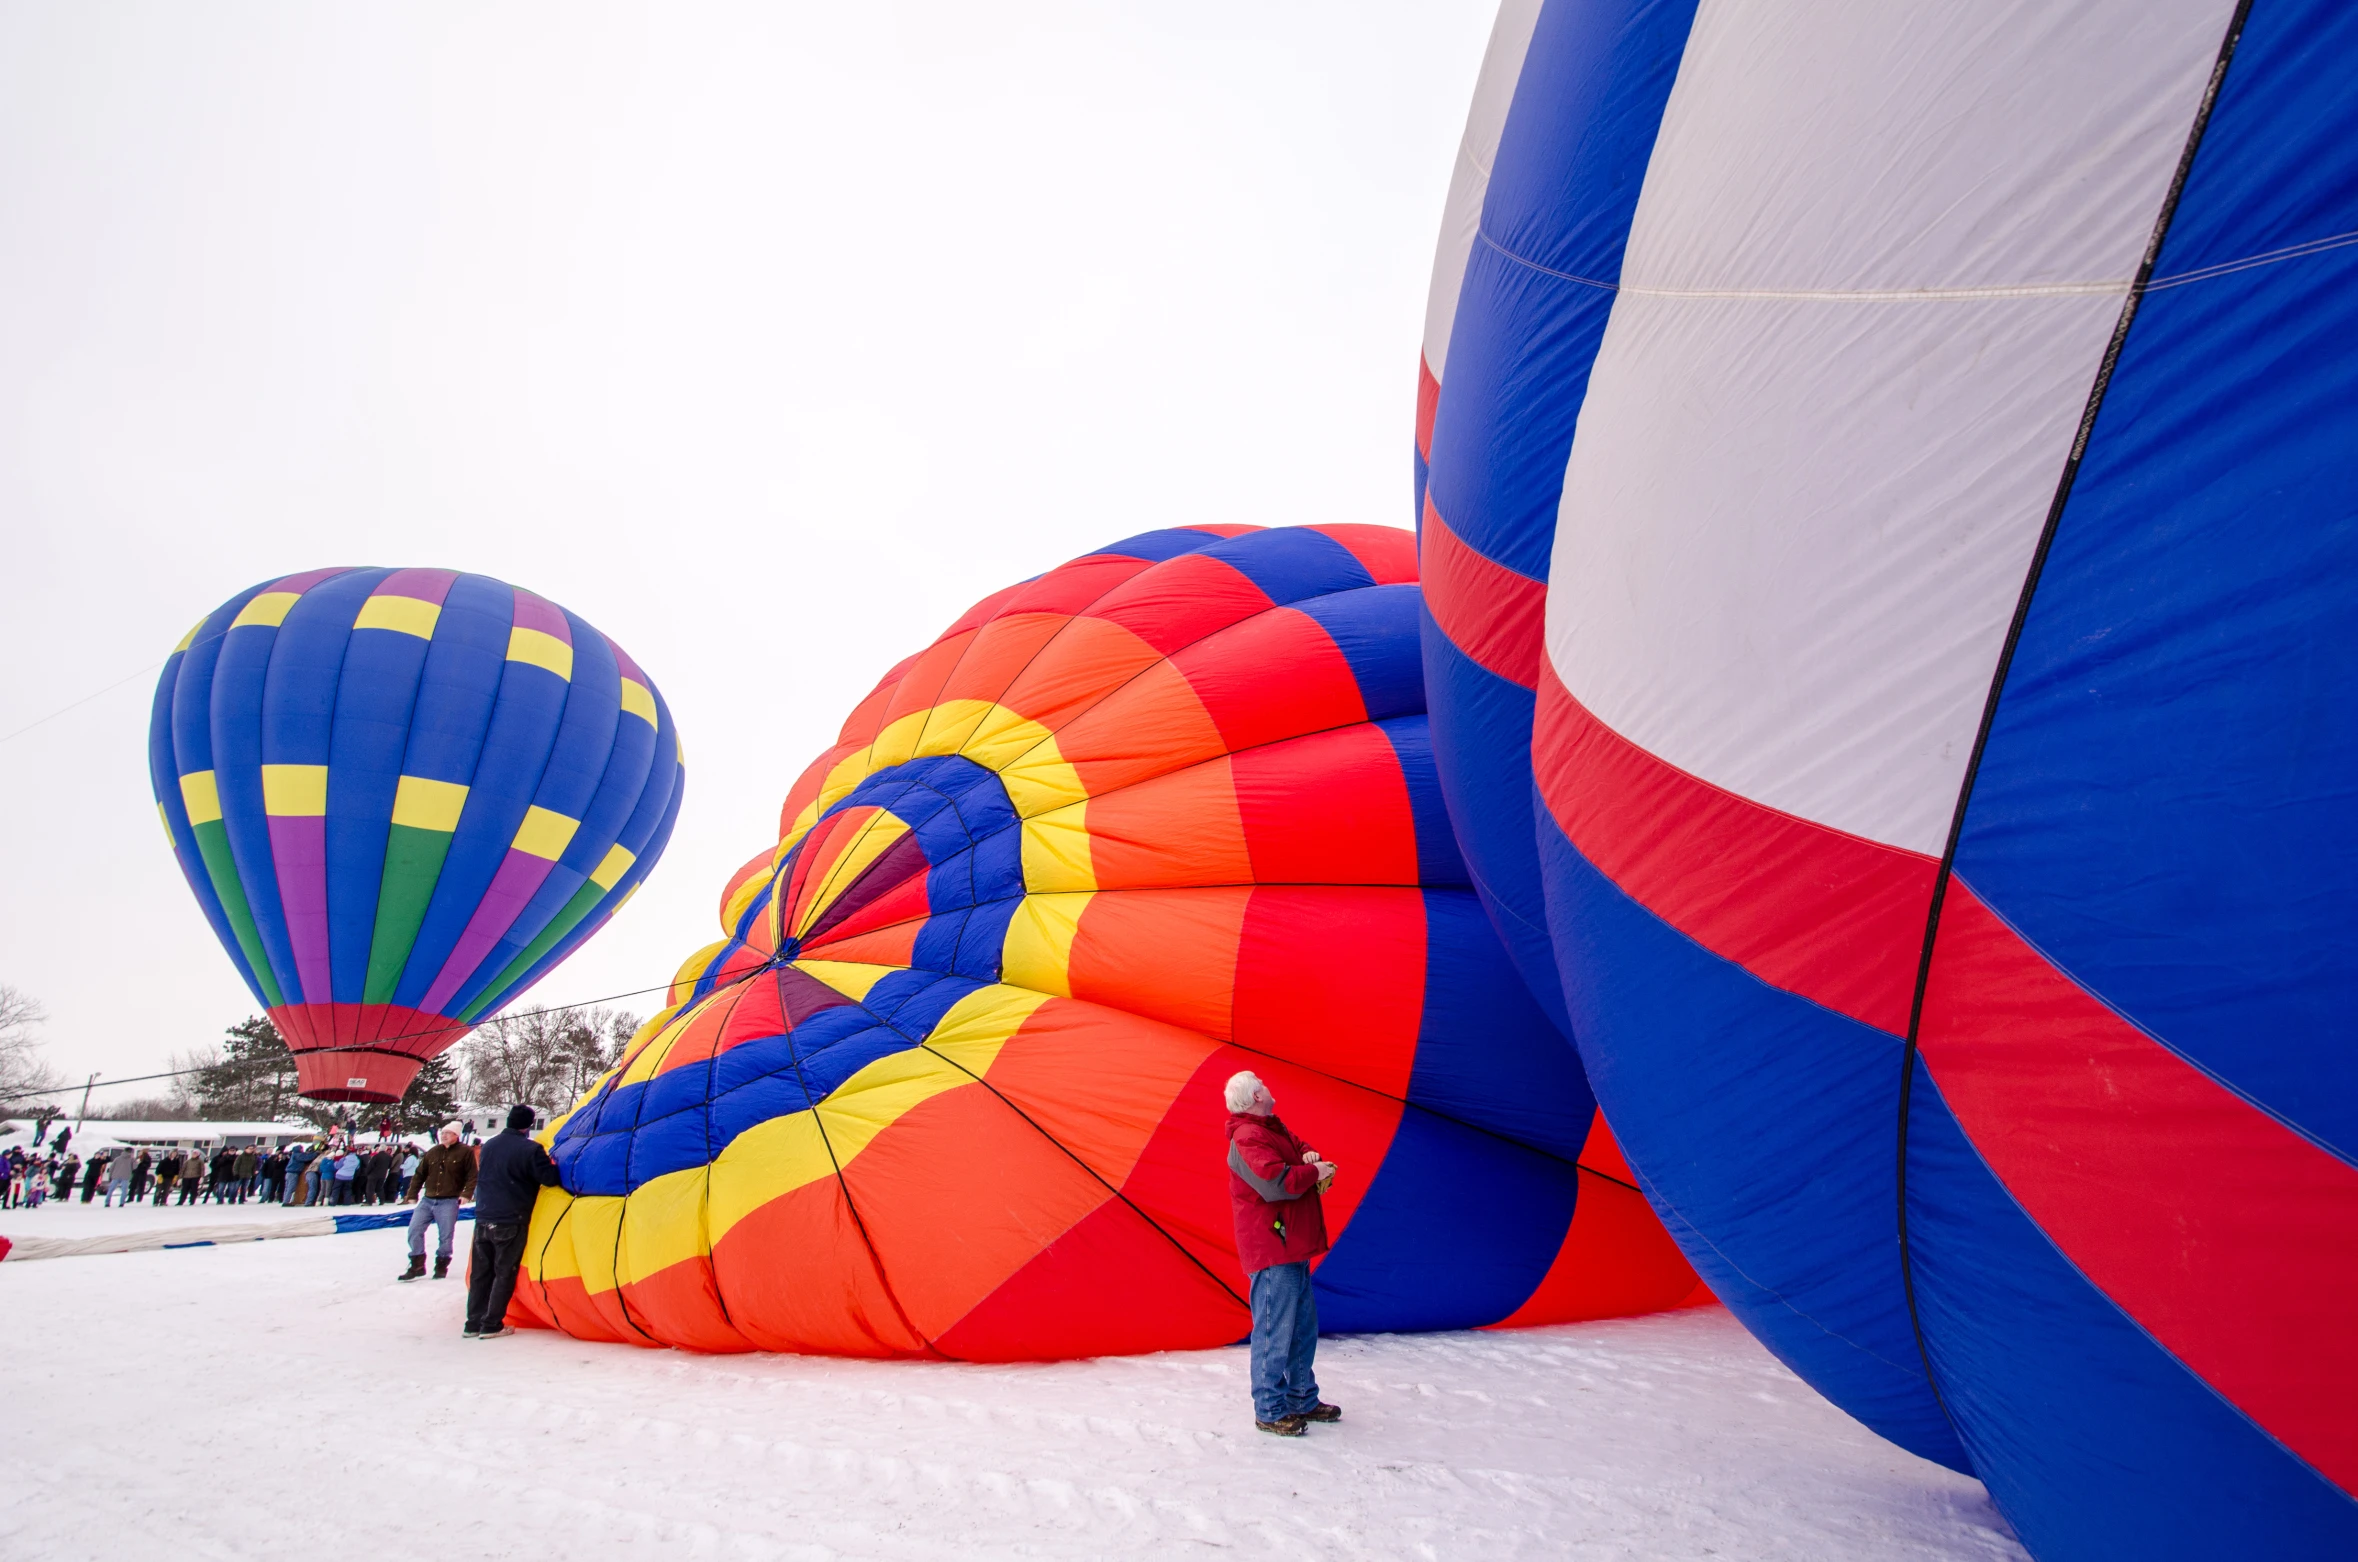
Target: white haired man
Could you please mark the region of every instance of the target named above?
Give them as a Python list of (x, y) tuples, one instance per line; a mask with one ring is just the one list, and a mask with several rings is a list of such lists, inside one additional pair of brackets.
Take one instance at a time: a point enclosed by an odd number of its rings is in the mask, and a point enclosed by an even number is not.
[(1339, 1421), (1340, 1409), (1320, 1399), (1313, 1366), (1318, 1330), (1308, 1262), (1328, 1249), (1320, 1196), (1332, 1184), (1338, 1168), (1301, 1143), (1275, 1114), (1274, 1096), (1256, 1074), (1245, 1070), (1226, 1081), (1228, 1169), (1239, 1256), (1250, 1279), (1252, 1326), (1250, 1352), (1252, 1397), (1258, 1429), (1280, 1436), (1302, 1436), (1307, 1423)]
[(453, 1255), (455, 1225), (462, 1200), (474, 1193), (478, 1165), (473, 1150), (461, 1144), (459, 1124), (450, 1121), (439, 1129), (438, 1142), (421, 1157), (416, 1176), (418, 1199), (408, 1226), (409, 1267), (397, 1278), (405, 1282), (424, 1277), (425, 1229), (430, 1222), (438, 1229), (438, 1247), (433, 1278), (446, 1278)]

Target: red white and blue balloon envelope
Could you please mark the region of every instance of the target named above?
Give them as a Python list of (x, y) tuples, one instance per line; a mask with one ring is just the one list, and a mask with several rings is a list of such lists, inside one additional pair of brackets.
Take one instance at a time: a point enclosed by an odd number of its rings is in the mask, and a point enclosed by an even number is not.
[(1909, 1449), (1979, 1475), (2041, 1557), (2358, 1556), (2358, 1047), (2358, 952), (2346, 906), (2358, 826), (2358, 10), (2311, 0), (2103, 0), (2070, 6), (1510, 0), (1494, 33), (1449, 204), (1427, 321), (1418, 468), (1429, 692), (1442, 781), (1474, 874), (1525, 968), (1571, 1027), (1627, 1155), (1704, 1277), (1762, 1339), (1837, 1403)]
[(558, 964), (608, 920), (661, 856), (685, 790), (676, 734), (661, 692), (620, 648), (576, 615), (523, 589), (446, 569), (324, 569), (267, 582), (229, 599), (191, 631), (166, 664), (155, 694), (148, 751), (155, 797), (187, 880), (231, 961), (295, 1053), (302, 1093), (326, 1100), (395, 1101), (423, 1065)]
[(688, 961), (663, 1012), (552, 1135), (564, 1186), (541, 1196), (513, 1316), (589, 1338), (712, 1349), (1033, 1360), (1227, 1343), (1250, 1327), (1227, 1193), (1221, 1083), (1248, 1066), (1272, 1083), (1287, 1122), (1346, 1171), (1324, 1203), (1333, 1247), (1314, 1270), (1322, 1324), (1336, 1330), (1436, 1329), (1607, 1316), (1701, 1300), (1694, 1274), (1628, 1179), (1568, 1045), (1526, 996), (1469, 887), (1441, 805), (1424, 714), (1413, 537), (1390, 527), (1218, 528), (1157, 531), (1116, 543), (990, 597), (883, 679), (786, 796), (776, 843), (739, 870), (722, 895), (723, 940)]

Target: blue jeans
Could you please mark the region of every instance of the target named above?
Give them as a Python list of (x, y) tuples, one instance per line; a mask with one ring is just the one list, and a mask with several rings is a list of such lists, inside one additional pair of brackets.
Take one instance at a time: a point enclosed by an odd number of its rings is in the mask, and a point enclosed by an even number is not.
[(425, 1232), (430, 1222), (438, 1229), (438, 1257), (446, 1261), (453, 1256), (454, 1235), (460, 1200), (453, 1198), (420, 1198), (408, 1225), (408, 1244), (410, 1257), (423, 1259), (425, 1251)]
[(1271, 1266), (1250, 1276), (1252, 1327), (1250, 1339), (1250, 1376), (1256, 1420), (1268, 1422), (1314, 1410), (1320, 1401), (1313, 1367), (1319, 1327), (1307, 1262)]

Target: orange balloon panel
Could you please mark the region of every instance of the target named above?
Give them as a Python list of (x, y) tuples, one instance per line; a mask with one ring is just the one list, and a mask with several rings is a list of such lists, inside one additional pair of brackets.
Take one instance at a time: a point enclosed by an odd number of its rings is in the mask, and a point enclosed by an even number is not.
[(1441, 806), (1424, 711), (1412, 538), (1383, 528), (1185, 529), (1130, 539), (993, 598), (888, 676), (788, 794), (777, 845), (734, 874), (721, 900), (725, 938), (684, 967), (668, 1008), (553, 1134), (564, 1183), (538, 1209), (517, 1313), (586, 1337), (703, 1349), (1033, 1359), (1216, 1344), (1241, 1337), (1250, 1321), (1229, 1211), (1221, 1083), (1243, 1067), (1263, 1075), (1290, 1126), (1345, 1170), (1324, 1202), (1334, 1246), (1315, 1271), (1324, 1326), (1356, 1331), (1529, 1323), (1670, 1307), (1696, 1291), (1695, 1276), (1627, 1180), (1572, 1051), (1526, 996), (1470, 887)]

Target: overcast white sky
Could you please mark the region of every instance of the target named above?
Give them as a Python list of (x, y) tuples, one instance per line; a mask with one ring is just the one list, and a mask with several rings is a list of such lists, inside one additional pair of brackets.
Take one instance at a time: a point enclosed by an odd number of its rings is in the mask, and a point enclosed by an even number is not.
[[(770, 839), (783, 790), (879, 674), (987, 591), (1130, 532), (1191, 521), (1408, 523), (1416, 346), (1433, 237), (1491, 0), (1163, 0), (1125, 4), (209, 4), (0, 2), (0, 734), (160, 660), (195, 618), (249, 583), (321, 564), (435, 565), (492, 573), (560, 601), (613, 635), (660, 683), (679, 718), (690, 761), (688, 802), (666, 857), (629, 909), (524, 1002), (568, 1002), (661, 983), (712, 931), (725, 874)], [(0, 746), (0, 976), (47, 1005), (49, 1057), (65, 1072), (145, 1073), (254, 1009), (184, 887), (154, 814), (143, 753), (152, 672)]]

